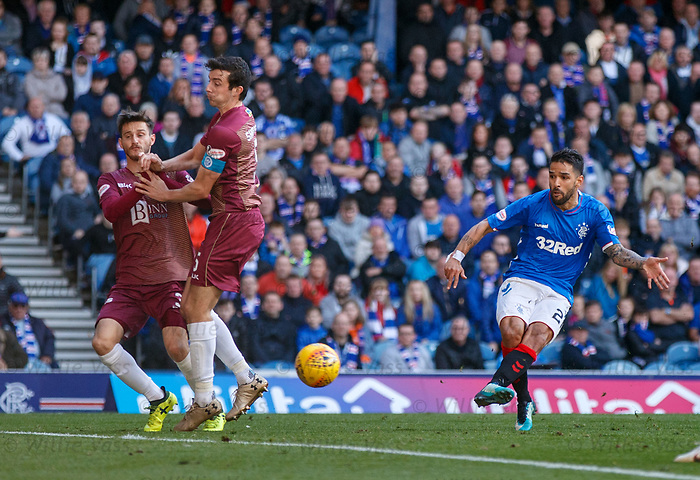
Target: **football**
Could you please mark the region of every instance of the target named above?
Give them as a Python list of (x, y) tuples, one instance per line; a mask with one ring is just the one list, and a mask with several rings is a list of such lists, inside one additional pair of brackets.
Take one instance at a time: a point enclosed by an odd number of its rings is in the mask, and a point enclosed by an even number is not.
[(305, 346), (296, 356), (295, 367), (298, 377), (302, 382), (311, 387), (317, 388), (325, 386), (333, 382), (338, 375), (340, 367), (340, 360), (337, 354), (332, 348), (327, 345), (319, 343), (316, 343)]

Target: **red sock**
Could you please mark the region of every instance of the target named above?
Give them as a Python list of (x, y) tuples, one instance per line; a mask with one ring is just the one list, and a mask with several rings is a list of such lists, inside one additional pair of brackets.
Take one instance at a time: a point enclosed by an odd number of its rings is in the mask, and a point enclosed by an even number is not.
[(521, 343), (513, 350), (516, 350), (524, 353), (528, 355), (532, 358), (532, 362), (534, 362), (535, 361), (537, 357), (537, 353), (531, 348)]
[(506, 346), (502, 343), (501, 342), (502, 354), (503, 358), (505, 358), (508, 354), (514, 350), (513, 348), (504, 347)]

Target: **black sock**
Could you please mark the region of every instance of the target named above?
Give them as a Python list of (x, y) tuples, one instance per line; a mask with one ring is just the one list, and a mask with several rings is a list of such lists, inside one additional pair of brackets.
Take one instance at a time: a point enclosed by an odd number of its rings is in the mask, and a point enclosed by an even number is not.
[(520, 377), (513, 382), (513, 388), (516, 392), (517, 398), (518, 403), (526, 403), (532, 401), (530, 394), (528, 390), (528, 376), (526, 370)]
[(494, 375), (492, 379), (492, 383), (496, 383), (502, 386), (507, 387), (513, 383), (524, 374), (536, 358), (536, 353), (528, 346), (521, 344), (504, 358), (499, 368)]

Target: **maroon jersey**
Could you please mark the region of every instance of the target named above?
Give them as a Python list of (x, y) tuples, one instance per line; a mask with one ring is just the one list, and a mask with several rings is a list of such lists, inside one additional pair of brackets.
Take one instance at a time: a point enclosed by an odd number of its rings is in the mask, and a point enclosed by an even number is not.
[[(102, 174), (98, 182), (98, 190), (101, 204), (108, 220), (112, 220), (117, 248), (117, 259), (116, 274), (117, 284), (128, 285), (153, 285), (186, 280), (193, 262), (193, 249), (184, 210), (181, 203), (165, 203), (156, 201), (146, 196), (135, 194), (133, 184), (139, 180), (127, 167), (114, 172)], [(106, 207), (111, 207), (124, 195), (133, 196), (134, 202), (126, 212), (113, 219), (108, 216)], [(170, 172), (165, 175), (183, 185), (193, 180), (186, 172)]]
[[(232, 213), (247, 211), (260, 205), (261, 200), (257, 192), (259, 182), (256, 175), (257, 161), (257, 147), (256, 126), (254, 118), (250, 110), (244, 106), (229, 109), (223, 115), (219, 112), (213, 117), (207, 132), (199, 142), (208, 150), (202, 165), (206, 168), (221, 173), (211, 191), (212, 215), (218, 215), (224, 212)], [(211, 167), (211, 163), (206, 164), (209, 157), (225, 161), (223, 172)]]

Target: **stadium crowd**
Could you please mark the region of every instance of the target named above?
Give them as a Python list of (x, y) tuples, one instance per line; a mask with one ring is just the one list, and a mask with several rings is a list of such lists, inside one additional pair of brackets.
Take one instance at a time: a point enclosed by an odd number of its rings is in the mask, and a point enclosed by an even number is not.
[[(300, 347), (321, 340), (338, 350), (345, 370), (373, 367), (400, 372), (483, 367), (498, 356), (501, 338), (495, 315), (496, 296), (505, 270), (516, 253), (519, 231), (492, 232), (462, 262), (469, 279), (448, 291), (442, 266), (468, 228), (520, 198), (548, 187), (548, 158), (566, 145), (578, 150), (585, 158), (584, 190), (610, 207), (621, 243), (643, 255), (669, 256), (665, 269), (673, 284), (669, 291), (647, 290), (647, 281), (594, 253), (580, 282), (554, 366), (597, 369), (610, 360), (628, 359), (642, 366), (655, 361), (674, 342), (700, 339), (700, 74), (700, 10), (693, 1), (645, 2), (495, 0), (470, 2), (455, 0), (397, 2), (396, 66), (367, 34), (368, 1), (127, 0), (123, 2), (30, 0), (13, 3), (0, 0), (0, 129), (3, 156), (27, 170), (30, 188), (44, 213), (52, 211), (52, 230), (73, 266), (79, 257), (97, 271), (99, 288), (106, 292), (113, 283), (115, 247), (110, 223), (101, 216), (96, 182), (100, 174), (118, 169), (125, 159), (117, 144), (116, 117), (122, 109), (146, 110), (156, 123), (154, 152), (164, 159), (183, 153), (200, 139), (214, 112), (205, 100), (207, 57), (238, 54), (248, 62), (255, 78), (245, 103), (257, 120), (260, 192), (267, 233), (256, 257), (246, 265), (240, 294), (225, 293), (217, 307), (246, 358), (260, 367), (292, 362)], [(143, 331), (147, 368), (168, 367), (155, 324)], [(208, 213), (189, 205), (186, 210), (195, 249), (203, 240)]]

